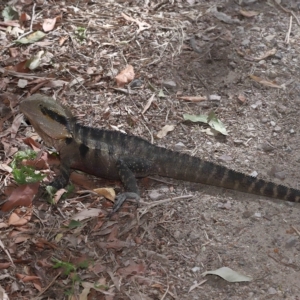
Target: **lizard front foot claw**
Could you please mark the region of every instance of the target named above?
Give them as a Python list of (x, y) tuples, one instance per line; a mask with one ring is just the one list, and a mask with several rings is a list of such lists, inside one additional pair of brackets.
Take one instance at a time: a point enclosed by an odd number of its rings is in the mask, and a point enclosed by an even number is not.
[(112, 210), (110, 214), (108, 215), (110, 216), (119, 210), (119, 209), (127, 199), (132, 199), (136, 200), (137, 204), (138, 207), (139, 203), (140, 197), (137, 193), (131, 192), (124, 192), (126, 193), (122, 193), (117, 196)]

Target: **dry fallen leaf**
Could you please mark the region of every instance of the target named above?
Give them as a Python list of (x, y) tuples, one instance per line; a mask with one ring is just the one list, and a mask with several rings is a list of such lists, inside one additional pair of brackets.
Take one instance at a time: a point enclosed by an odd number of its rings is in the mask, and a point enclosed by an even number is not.
[(56, 17), (52, 19), (45, 19), (43, 23), (43, 30), (46, 32), (53, 30), (54, 27), (56, 23)]
[(25, 213), (19, 209), (16, 209), (10, 216), (8, 222), (9, 225), (16, 226), (21, 226), (27, 224), (30, 220), (32, 216), (32, 209), (27, 209)]
[(285, 89), (285, 86), (283, 85), (278, 85), (274, 83), (259, 77), (254, 75), (249, 75), (251, 79), (252, 79), (257, 82), (265, 86), (276, 88)]
[(34, 197), (38, 191), (38, 188), (40, 184), (39, 182), (35, 183), (34, 183), (22, 185), (18, 187), (12, 192), (7, 201), (2, 207), (1, 210), (4, 211), (8, 211), (18, 206), (30, 206)]
[(85, 219), (92, 218), (92, 217), (96, 217), (102, 212), (101, 209), (91, 208), (89, 209), (85, 209), (73, 216), (72, 215), (72, 220), (81, 221)]
[(247, 100), (245, 96), (246, 95), (240, 94), (238, 96), (238, 100), (242, 103), (244, 104)]
[(117, 84), (118, 87), (122, 87), (126, 84), (132, 81), (133, 80), (135, 75), (134, 70), (132, 65), (127, 65), (125, 69), (124, 69), (115, 77)]
[(139, 26), (139, 29), (137, 30), (137, 34), (144, 30), (152, 28), (151, 27), (151, 25), (143, 21), (140, 21), (137, 19), (132, 18), (123, 13), (121, 14), (127, 21), (134, 22)]
[(24, 274), (17, 273), (16, 276), (19, 279), (24, 282), (29, 282), (35, 280), (39, 280), (39, 277), (37, 276), (31, 276)]
[(146, 104), (142, 112), (143, 115), (148, 109), (151, 105), (151, 104), (155, 98), (155, 92), (149, 99)]
[(136, 262), (131, 261), (129, 265), (123, 268), (119, 268), (117, 271), (118, 274), (123, 276), (127, 276), (132, 275), (141, 274), (145, 273), (146, 269), (145, 265), (141, 263), (140, 264), (134, 263)]
[(18, 244), (23, 242), (31, 238), (31, 235), (27, 234), (20, 234), (19, 236), (18, 234), (14, 240), (15, 243)]
[(10, 167), (6, 164), (4, 164), (0, 163), (0, 170), (10, 173), (12, 172), (12, 168)]
[(251, 61), (260, 61), (276, 54), (277, 50), (278, 49), (274, 48), (272, 49), (267, 51), (261, 55), (257, 57), (254, 57), (246, 54), (239, 50), (235, 50), (237, 51), (239, 55), (243, 56), (246, 60)]
[[(23, 139), (23, 142), (27, 145), (31, 147), (34, 151), (39, 151), (42, 147), (35, 139), (34, 140), (32, 135), (31, 137), (27, 137)], [(35, 136), (38, 138), (38, 135)]]
[(196, 102), (206, 101), (207, 99), (207, 97), (205, 96), (181, 96), (177, 98), (180, 99), (187, 101)]
[(241, 22), (240, 20), (236, 19), (234, 19), (230, 16), (222, 12), (219, 12), (216, 7), (213, 7), (211, 10), (212, 14), (219, 20), (225, 22), (223, 23), (232, 24), (240, 24)]
[(95, 192), (100, 195), (104, 196), (105, 198), (109, 200), (114, 201), (116, 196), (115, 192), (113, 188), (98, 188), (94, 189), (94, 191)]
[(175, 127), (174, 125), (166, 125), (157, 133), (157, 137), (160, 138), (162, 138), (166, 136), (168, 132), (173, 131)]
[(251, 277), (240, 274), (237, 272), (233, 270), (228, 267), (222, 267), (216, 270), (208, 271), (202, 273), (202, 276), (205, 276), (209, 274), (211, 275), (215, 275), (219, 276), (229, 282), (247, 282), (252, 280), (252, 278)]
[(272, 56), (276, 54), (277, 50), (278, 49), (274, 48), (272, 49), (265, 52), (265, 53), (258, 57), (254, 58), (253, 59), (257, 61), (259, 61), (267, 58), (268, 57)]
[(63, 189), (59, 189), (55, 194), (53, 198), (53, 201), (56, 205), (58, 202), (61, 198), (63, 194), (67, 192), (67, 190), (62, 188)]
[(253, 17), (259, 14), (259, 12), (254, 11), (250, 11), (240, 10), (240, 14), (244, 16), (245, 17)]
[(14, 119), (11, 127), (11, 138), (15, 138), (22, 121), (23, 121), (23, 116), (22, 114), (18, 114)]

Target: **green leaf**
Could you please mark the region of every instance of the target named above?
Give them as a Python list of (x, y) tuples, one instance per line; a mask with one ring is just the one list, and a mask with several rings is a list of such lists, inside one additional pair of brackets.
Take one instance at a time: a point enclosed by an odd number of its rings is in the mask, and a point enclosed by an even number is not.
[(158, 94), (158, 97), (162, 98), (166, 97), (166, 96), (163, 91), (161, 88)]
[(213, 111), (211, 112), (210, 112), (208, 116), (206, 115), (196, 115), (184, 114), (183, 116), (184, 120), (188, 120), (194, 122), (200, 122), (208, 124), (211, 128), (220, 133), (224, 135), (228, 135), (228, 134), (224, 125), (217, 117)]
[(199, 122), (206, 123), (207, 125), (208, 121), (208, 116), (206, 115), (197, 115), (183, 114), (184, 121), (185, 120), (186, 120), (194, 122)]
[(16, 41), (16, 43), (25, 44), (35, 43), (36, 42), (44, 38), (46, 34), (41, 31), (36, 31)]
[(50, 198), (53, 199), (55, 194), (57, 191), (57, 189), (50, 185), (47, 185), (45, 189)]
[(36, 157), (36, 152), (35, 152), (31, 150), (26, 150), (28, 151), (20, 151), (15, 154), (13, 160), (10, 165), (13, 168), (12, 173), (16, 182), (20, 184), (32, 183), (41, 181), (45, 176), (40, 173), (40, 172), (35, 170), (34, 168), (29, 166), (25, 166), (21, 164), (22, 160), (27, 159), (25, 160), (35, 159)]
[(217, 117), (213, 111), (209, 113), (208, 118), (208, 123), (211, 127), (212, 128), (217, 131), (223, 134), (224, 135), (228, 135), (227, 131), (226, 130), (225, 126)]
[(31, 150), (28, 150), (24, 151), (19, 151), (16, 153), (15, 154), (12, 163), (11, 161), (11, 166), (12, 168), (16, 168), (21, 161), (25, 159), (32, 159), (36, 158), (36, 152), (35, 152)]
[(79, 262), (78, 267), (82, 269), (87, 269), (91, 263), (92, 262), (88, 260), (84, 260), (84, 261)]
[(19, 15), (17, 11), (15, 10), (10, 6), (6, 6), (2, 12), (2, 15), (4, 19), (4, 21), (11, 20), (17, 20), (19, 19)]
[(229, 282), (245, 282), (253, 280), (251, 279), (253, 278), (243, 275), (242, 275), (235, 271), (227, 267), (222, 267), (218, 269), (211, 271), (207, 271), (203, 273), (202, 272), (202, 276), (206, 276), (207, 274), (216, 275), (217, 275)]
[(82, 226), (82, 223), (78, 221), (74, 220), (71, 220), (68, 225), (68, 228), (71, 229), (72, 229)]
[(77, 27), (76, 31), (75, 29), (75, 34), (78, 40), (82, 41), (81, 42), (86, 39), (86, 33), (87, 29), (83, 27)]
[(64, 272), (65, 275), (69, 275), (71, 272), (75, 272), (76, 270), (76, 266), (68, 262), (61, 261), (57, 259), (54, 258), (52, 259), (55, 263), (53, 267), (54, 268), (63, 268)]
[(23, 184), (32, 183), (38, 182), (42, 180), (46, 176), (39, 173), (38, 173), (31, 167), (27, 166), (23, 166), (19, 169), (13, 169), (12, 173), (16, 182), (21, 185)]
[(44, 55), (44, 51), (39, 51), (36, 55), (27, 60), (25, 66), (31, 70), (37, 69), (39, 65), (40, 65), (42, 56)]

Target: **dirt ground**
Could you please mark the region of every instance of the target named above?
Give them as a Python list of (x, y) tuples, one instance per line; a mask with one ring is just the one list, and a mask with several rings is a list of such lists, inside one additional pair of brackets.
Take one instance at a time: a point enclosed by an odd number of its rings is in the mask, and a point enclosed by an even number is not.
[[(50, 4), (38, 0), (35, 10), (36, 18), (34, 24), (62, 13), (62, 18), (42, 42), (19, 46), (19, 56), (12, 58), (8, 49), (13, 39), (1, 31), (1, 68), (14, 65), (41, 50), (47, 51), (50, 60), (42, 66), (27, 74), (54, 79), (55, 83), (47, 82), (37, 88), (37, 78), (29, 78), (27, 86), (22, 88), (18, 85), (21, 75), (3, 73), (0, 92), (18, 95), (18, 100), (36, 92), (55, 97), (68, 106), (81, 122), (89, 126), (121, 130), (129, 134), (137, 135), (164, 147), (194, 155), (264, 179), (299, 189), (300, 143), (300, 80), (300, 7), (298, 1), (281, 1), (280, 6), (273, 1), (207, 1), (203, 0), (173, 1), (96, 1), (57, 1)], [(157, 177), (139, 181), (142, 203), (138, 209), (129, 201), (110, 221), (105, 218), (111, 206), (110, 202), (101, 197), (90, 194), (76, 193), (54, 206), (37, 199), (33, 202), (34, 214), (26, 227), (29, 238), (12, 246), (12, 226), (1, 229), (1, 240), (9, 249), (16, 268), (10, 267), (1, 271), (1, 286), (12, 299), (80, 299), (117, 299), (300, 299), (300, 204), (266, 198), (210, 186)], [(208, 114), (212, 109), (228, 130), (228, 136), (207, 134), (207, 126), (200, 123), (188, 123), (183, 120), (183, 114)], [(90, 262), (88, 268), (78, 268), (74, 271), (82, 280), (72, 282), (71, 276), (60, 274), (53, 268), (52, 257), (75, 264), (85, 259)], [(231, 283), (215, 275), (202, 276), (203, 272), (225, 266), (251, 277), (253, 281)], [(117, 87), (115, 77), (128, 64), (133, 66), (139, 88)], [(16, 139), (2, 133), (0, 142), (10, 144), (20, 150), (26, 147), (21, 139), (33, 133), (32, 128), (24, 122), (18, 128)], [(81, 226), (72, 229), (63, 227), (74, 215), (87, 208), (101, 208), (102, 214), (83, 220)], [(95, 187), (117, 187), (117, 193), (123, 189), (120, 183), (89, 179)], [(29, 274), (39, 277), (40, 290), (33, 281), (23, 282), (17, 274)], [(174, 125), (175, 129), (162, 138), (157, 138), (157, 133), (166, 125)], [(207, 96), (207, 101), (196, 102), (183, 100), (182, 96)], [(17, 6), (31, 16), (33, 3), (21, 5), (17, 0)], [(3, 123), (3, 133), (12, 127), (13, 117)], [(99, 288), (90, 288), (88, 296), (84, 296), (83, 289), (88, 283)], [(84, 37), (78, 35), (78, 28), (85, 28)], [(76, 191), (84, 190), (77, 181), (75, 185)], [(2, 263), (7, 261), (6, 254), (1, 251)], [(152, 104), (142, 113), (152, 95)], [(6, 213), (1, 216), (3, 223), (10, 216)], [(11, 181), (2, 169), (2, 178)], [(2, 153), (3, 162), (10, 159)], [(65, 295), (71, 289), (73, 296)]]

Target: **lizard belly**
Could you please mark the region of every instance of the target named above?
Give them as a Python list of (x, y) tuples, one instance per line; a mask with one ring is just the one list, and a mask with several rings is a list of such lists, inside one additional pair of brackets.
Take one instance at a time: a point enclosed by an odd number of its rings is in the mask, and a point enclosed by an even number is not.
[(116, 165), (114, 161), (108, 161), (105, 159), (98, 159), (96, 163), (91, 160), (84, 160), (80, 159), (72, 162), (71, 167), (73, 169), (79, 170), (92, 175), (103, 178), (109, 179), (116, 180), (120, 179), (120, 177), (117, 170)]

